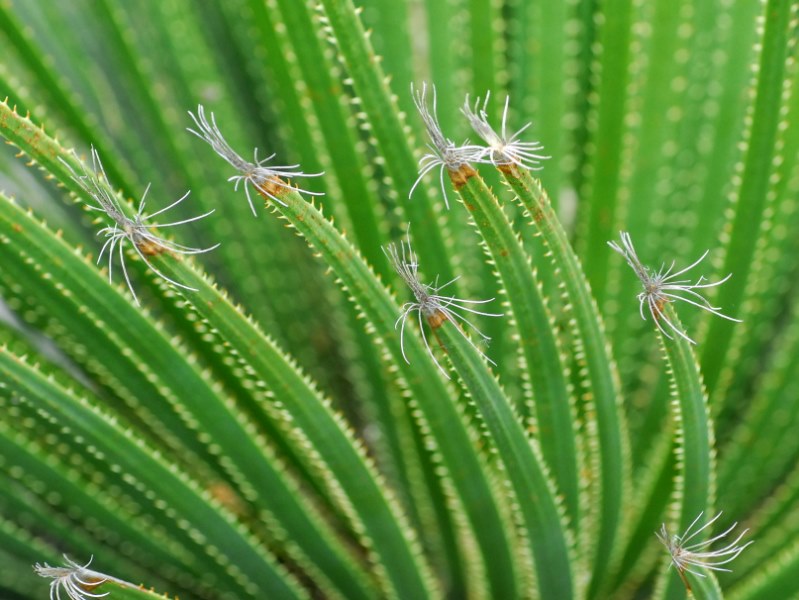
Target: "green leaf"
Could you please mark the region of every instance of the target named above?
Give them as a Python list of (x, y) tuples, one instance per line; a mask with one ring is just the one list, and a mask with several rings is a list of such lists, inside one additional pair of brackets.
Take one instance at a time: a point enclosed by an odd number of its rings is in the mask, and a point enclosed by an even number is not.
[[(564, 496), (566, 508), (575, 530), (582, 528), (579, 501), (581, 459), (578, 455), (577, 424), (574, 395), (569, 386), (565, 355), (557, 337), (554, 321), (529, 257), (511, 226), (497, 199), (474, 170), (465, 167), (450, 175), (461, 198), (484, 242), (488, 254), (501, 283), (509, 310), (505, 317), (513, 324), (525, 366), (524, 372), (529, 381), (533, 407), (531, 424), (536, 433), (543, 457), (551, 471), (559, 493)], [(516, 414), (525, 414), (527, 407), (519, 407)]]
[(704, 577), (693, 577), (692, 589), (693, 597), (699, 600), (723, 600), (724, 596), (715, 575), (711, 571), (705, 570)]
[(634, 3), (630, 0), (609, 0), (604, 7), (605, 18), (597, 26), (598, 31), (595, 43), (600, 50), (591, 63), (592, 76), (598, 80), (595, 85), (595, 93), (587, 96), (592, 102), (589, 124), (592, 124), (590, 150), (591, 168), (590, 175), (581, 193), (585, 193), (587, 200), (580, 221), (584, 234), (582, 254), (593, 292), (599, 304), (603, 304), (608, 270), (607, 263), (606, 240), (613, 238), (620, 172), (620, 160), (622, 155), (624, 119), (629, 101), (626, 91), (630, 76), (631, 45), (630, 40), (634, 10)]
[[(6, 388), (15, 390), (75, 432), (76, 437), (91, 440), (92, 445), (105, 455), (116, 470), (150, 491), (159, 511), (169, 507), (181, 515), (187, 536), (194, 539), (211, 560), (218, 577), (223, 578), (228, 590), (250, 597), (257, 597), (247, 589), (269, 594), (284, 594), (288, 597), (304, 597), (285, 572), (251, 535), (238, 526), (230, 513), (208, 500), (197, 483), (190, 480), (132, 434), (124, 430), (108, 416), (76, 395), (55, 385), (18, 358), (6, 353), (0, 353), (0, 368), (3, 372)], [(237, 558), (234, 565), (228, 557)]]
[(776, 556), (769, 556), (764, 564), (760, 564), (758, 569), (749, 579), (732, 589), (728, 596), (729, 600), (768, 600), (772, 598), (799, 598), (799, 581), (796, 577), (796, 573), (799, 566), (799, 544), (794, 542), (793, 546)]
[[(730, 307), (731, 312), (737, 310), (743, 298), (749, 279), (757, 236), (766, 203), (775, 140), (779, 123), (783, 88), (783, 79), (789, 42), (793, 28), (792, 2), (788, 0), (769, 0), (765, 5), (765, 16), (762, 37), (762, 48), (757, 74), (757, 91), (744, 141), (746, 150), (739, 187), (736, 191), (734, 216), (729, 224), (729, 237), (725, 246), (726, 254), (721, 272), (735, 275), (719, 292), (714, 300), (719, 306)], [(732, 325), (716, 318), (711, 322), (701, 358), (705, 379), (710, 390), (714, 390), (733, 331)]]
[(526, 541), (530, 544), (535, 562), (538, 591), (542, 598), (570, 598), (577, 593), (572, 571), (573, 559), (570, 550), (572, 543), (537, 441), (527, 437), (495, 377), (490, 373), (483, 358), (457, 324), (445, 319), (434, 330), (466, 389), (475, 403), (497, 448), (498, 456), (515, 494), (516, 508), (524, 525)]
[(288, 412), (290, 435), (302, 443), (310, 443), (315, 451), (299, 458), (307, 462), (307, 467), (323, 476), (332, 493), (334, 499), (357, 525), (364, 537), (363, 541), (373, 552), (373, 560), (379, 561), (381, 576), (401, 598), (410, 590), (425, 597), (430, 593), (418, 549), (394, 502), (366, 460), (342, 419), (329, 410), (329, 402), (320, 395), (292, 361), (278, 349), (238, 307), (205, 276), (183, 261), (156, 258), (154, 263), (169, 276), (186, 282), (198, 290), (186, 295), (186, 300), (203, 320), (219, 332), (237, 355), (251, 366), (258, 378), (280, 401), (280, 412)]
[(579, 379), (583, 388), (583, 405), (580, 410), (591, 424), (589, 428), (593, 438), (588, 442), (596, 449), (591, 453), (590, 464), (600, 473), (598, 484), (592, 492), (596, 511), (590, 518), (594, 520), (586, 529), (598, 528), (593, 570), (593, 586), (598, 585), (607, 569), (621, 521), (624, 498), (629, 484), (629, 441), (621, 404), (620, 386), (615, 364), (604, 332), (604, 327), (589, 285), (576, 255), (539, 181), (532, 178), (527, 170), (512, 165), (500, 169), (506, 181), (517, 196), (526, 213), (542, 237), (565, 301), (564, 309), (568, 315)]
[[(39, 92), (47, 98), (48, 106), (55, 109), (61, 121), (78, 134), (83, 140), (93, 139), (96, 146), (103, 155), (114, 156), (110, 150), (111, 146), (105, 138), (97, 135), (98, 129), (95, 124), (90, 122), (90, 117), (78, 106), (74, 93), (66, 89), (64, 83), (53, 70), (46, 59), (25, 33), (22, 26), (6, 4), (0, 7), (0, 29), (7, 38), (8, 43), (20, 54), (22, 60), (37, 83)], [(130, 190), (130, 175), (126, 169), (120, 168), (115, 161), (109, 161), (108, 167), (110, 175), (126, 189)], [(29, 105), (28, 109), (34, 109), (39, 107)]]
[(494, 492), (484, 460), (474, 446), (475, 433), (464, 421), (462, 410), (454, 403), (448, 387), (444, 385), (436, 368), (429, 361), (426, 350), (417, 336), (406, 335), (405, 353), (409, 362), (403, 357), (394, 323), (402, 312), (389, 292), (374, 276), (372, 271), (349, 242), (313, 204), (306, 202), (296, 193), (289, 192), (279, 196), (285, 205), (270, 201), (269, 208), (277, 212), (296, 229), (333, 269), (340, 283), (360, 308), (380, 346), (386, 350), (391, 366), (402, 377), (402, 385), (409, 391), (426, 429), (433, 435), (447, 482), (454, 490), (479, 549), (478, 555), (493, 590), (513, 596), (516, 583), (510, 538), (504, 516), (505, 508)]
[[(789, 0), (651, 0), (256, 0), (143, 2), (0, 2), (1, 133), (8, 142), (0, 161), (0, 323), (0, 402), (0, 597), (21, 600), (48, 596), (47, 583), (30, 568), (35, 562), (61, 563), (62, 553), (172, 597), (509, 598), (546, 595), (587, 600), (690, 596), (655, 533), (665, 521), (674, 534), (700, 511), (718, 507), (717, 535), (739, 520), (755, 543), (711, 579), (686, 574), (695, 597), (773, 598), (799, 598), (795, 581), (799, 468), (797, 385), (799, 206), (799, 4)], [(469, 209), (442, 210), (435, 172), (408, 199), (427, 140), (409, 91), (410, 84), (435, 86), (438, 118), (448, 140), (476, 140), (462, 111), (464, 98), (491, 95), (486, 117), (499, 117), (505, 92), (511, 95), (503, 134), (540, 140), (550, 156), (537, 180), (504, 164), (463, 187)], [(109, 186), (129, 216), (149, 181), (148, 215), (192, 189), (170, 222), (215, 210), (211, 217), (159, 232), (196, 248), (223, 245), (195, 259), (165, 252), (152, 258), (154, 268), (200, 292), (169, 286), (129, 245), (123, 256), (143, 309), (131, 302), (118, 262), (96, 265), (98, 224), (71, 176), (90, 146), (100, 150)], [(710, 248), (709, 303), (744, 321), (733, 326), (686, 306), (674, 307), (699, 348), (656, 337), (634, 303), (641, 284), (604, 243), (620, 230), (631, 231), (644, 264), (683, 263)], [(231, 174), (271, 187), (244, 162), (215, 160), (204, 143), (184, 130), (198, 104), (213, 112), (232, 147), (313, 174), (285, 183), (323, 195), (310, 204), (287, 190), (269, 203), (276, 220), (232, 193)], [(405, 312), (457, 274), (453, 297), (498, 300), (473, 322), (490, 340), (491, 369), (451, 322), (429, 324)], [(425, 277), (410, 297), (381, 249), (410, 223)], [(714, 434), (719, 444), (718, 501), (714, 498)], [(504, 204), (500, 182), (518, 199)], [(714, 292), (710, 287), (731, 271), (731, 280)]]
[[(407, 127), (389, 90), (373, 49), (369, 43), (351, 0), (323, 0), (317, 4), (324, 23), (330, 27), (331, 39), (339, 52), (346, 67), (361, 108), (365, 127), (374, 139), (381, 156), (381, 162), (392, 181), (395, 191), (402, 197), (409, 190), (417, 176), (417, 168)], [(433, 203), (423, 187), (419, 187), (410, 201), (406, 203), (406, 215), (419, 231), (420, 252), (430, 257), (430, 266), (446, 282), (454, 277), (447, 245), (452, 238), (440, 218), (440, 207)]]
[[(682, 533), (698, 518), (703, 515), (694, 527), (699, 528), (713, 517), (712, 511), (715, 500), (715, 460), (714, 437), (706, 395), (696, 359), (688, 341), (675, 333), (668, 335), (659, 330), (661, 340), (672, 380), (672, 396), (673, 418), (677, 425), (676, 437), (677, 443), (676, 453), (678, 477), (675, 485), (676, 491), (672, 511), (677, 530)], [(679, 598), (683, 583), (670, 576), (664, 592), (663, 598)], [(673, 306), (666, 304), (660, 317), (681, 331), (682, 328)], [(696, 543), (703, 542), (710, 534), (706, 530), (690, 541)], [(712, 591), (713, 585), (707, 591)]]
[[(180, 427), (185, 433), (180, 437), (202, 441), (205, 435), (213, 439), (214, 449), (197, 449), (206, 460), (219, 461), (225, 480), (278, 523), (286, 538), (292, 540), (290, 554), (300, 561), (309, 561), (341, 589), (344, 595), (367, 596), (364, 573), (355, 565), (345, 549), (288, 477), (283, 466), (259, 432), (247, 423), (241, 410), (221, 398), (222, 391), (200, 376), (195, 365), (188, 361), (181, 365), (180, 348), (175, 343), (171, 345), (140, 315), (139, 335), (150, 334), (144, 346), (172, 365), (157, 393), (169, 401), (180, 420), (172, 419), (175, 428)], [(76, 314), (80, 305), (84, 313), (120, 333), (125, 331), (124, 313), (138, 314), (131, 305), (117, 296), (117, 307), (110, 300), (113, 295), (94, 269), (57, 240), (46, 240), (47, 231), (36, 225), (34, 220), (3, 198), (4, 202), (0, 212), (0, 233), (6, 237), (17, 234), (13, 243), (27, 246), (31, 252), (27, 260), (44, 272), (44, 279), (66, 282), (65, 296), (77, 305), (70, 314)], [(126, 336), (126, 342), (133, 343), (132, 336)], [(35, 248), (45, 252), (37, 256)], [(125, 349), (113, 349), (125, 355)], [(144, 360), (145, 350), (138, 355)]]

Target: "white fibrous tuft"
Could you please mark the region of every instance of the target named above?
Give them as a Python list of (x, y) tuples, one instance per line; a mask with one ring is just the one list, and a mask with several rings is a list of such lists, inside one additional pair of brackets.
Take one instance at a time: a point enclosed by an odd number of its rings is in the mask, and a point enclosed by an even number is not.
[(506, 97), (502, 120), (500, 134), (493, 128), (488, 121), (487, 107), (490, 96), (490, 91), (483, 102), (478, 97), (472, 107), (467, 96), (461, 111), (467, 118), (473, 129), (488, 146), (481, 148), (481, 152), (475, 160), (480, 163), (491, 164), (495, 166), (514, 165), (531, 170), (541, 170), (540, 162), (551, 157), (540, 153), (544, 148), (538, 141), (526, 142), (519, 140), (520, 135), (531, 126), (529, 122), (510, 136), (507, 130), (507, 121), (509, 109), (509, 97)]
[(465, 339), (487, 360), (493, 364), (474, 343), (468, 336), (463, 326), (476, 333), (483, 342), (487, 343), (490, 339), (457, 311), (463, 311), (474, 314), (491, 317), (500, 317), (504, 315), (478, 311), (472, 306), (485, 304), (495, 299), (481, 300), (470, 300), (441, 295), (440, 291), (455, 282), (458, 278), (441, 285), (436, 282), (432, 284), (422, 284), (418, 276), (418, 259), (410, 244), (409, 232), (405, 241), (401, 241), (399, 245), (393, 243), (383, 248), (392, 266), (412, 292), (416, 302), (407, 302), (401, 308), (401, 313), (394, 326), (400, 328), (400, 343), (402, 355), (405, 361), (410, 364), (405, 352), (404, 343), (404, 334), (407, 318), (416, 311), (423, 341), (428, 353), (441, 372), (449, 379), (449, 375), (433, 354), (424, 329), (425, 319), (434, 330), (448, 319)]
[[(658, 328), (667, 338), (672, 339), (673, 333), (693, 344), (697, 343), (667, 318), (663, 311), (664, 305), (669, 302), (681, 301), (692, 305), (712, 314), (734, 322), (742, 321), (722, 314), (719, 307), (712, 306), (707, 299), (697, 291), (721, 285), (730, 278), (731, 274), (716, 282), (705, 283), (706, 279), (702, 275), (693, 283), (688, 279), (679, 279), (705, 259), (709, 251), (705, 252), (702, 256), (689, 266), (674, 272), (674, 261), (667, 269), (664, 264), (657, 273), (643, 265), (638, 257), (628, 232), (620, 232), (621, 245), (612, 241), (607, 244), (624, 257), (642, 284), (643, 290), (638, 296), (641, 317), (646, 321), (645, 308), (649, 312)], [(668, 329), (664, 328), (664, 322)]]
[(284, 180), (300, 177), (318, 177), (325, 173), (307, 173), (297, 170), (300, 165), (270, 165), (266, 164), (276, 156), (275, 152), (263, 159), (258, 159), (258, 148), (254, 150), (253, 162), (248, 161), (232, 149), (217, 126), (214, 114), (210, 113), (210, 122), (206, 115), (203, 105), (198, 105), (197, 115), (189, 111), (188, 113), (198, 129), (187, 128), (189, 132), (208, 143), (216, 153), (233, 167), (239, 173), (230, 177), (227, 181), (233, 181), (235, 191), (243, 183), (249, 205), (254, 216), (258, 216), (250, 192), (252, 186), (259, 193), (286, 207), (288, 205), (275, 194), (275, 189), (294, 190), (307, 195), (320, 196), (324, 194), (296, 188)]
[(411, 84), (411, 93), (417, 109), (423, 121), (430, 140), (427, 146), (431, 151), (419, 160), (419, 175), (409, 191), (409, 199), (421, 180), (434, 169), (439, 168), (439, 180), (446, 207), (450, 208), (444, 178), (444, 171), (455, 172), (462, 167), (478, 159), (482, 151), (482, 147), (469, 144), (468, 140), (461, 145), (457, 145), (443, 134), (438, 120), (436, 90), (432, 85), (432, 108), (428, 105), (427, 96), (427, 85), (423, 84), (421, 90), (416, 90)]
[(88, 569), (92, 559), (85, 565), (81, 565), (64, 556), (67, 565), (60, 567), (52, 567), (46, 563), (41, 565), (37, 563), (34, 567), (35, 572), (42, 577), (53, 579), (50, 585), (50, 600), (62, 600), (61, 592), (63, 591), (69, 600), (84, 600), (108, 596), (108, 592), (96, 594), (94, 589), (111, 579), (104, 574)]
[(700, 527), (693, 530), (705, 513), (701, 512), (682, 535), (669, 535), (665, 523), (656, 534), (659, 540), (669, 552), (671, 563), (678, 571), (686, 587), (690, 590), (690, 584), (685, 576), (685, 571), (700, 577), (707, 576), (696, 568), (729, 572), (732, 571), (724, 566), (739, 556), (753, 541), (740, 544), (741, 540), (748, 530), (743, 531), (732, 541), (725, 546), (715, 550), (709, 550), (711, 546), (731, 533), (737, 527), (737, 522), (721, 533), (705, 541), (689, 543), (710, 526), (723, 514), (721, 512)]
[(97, 263), (108, 253), (108, 278), (112, 282), (114, 251), (118, 251), (119, 262), (127, 285), (136, 303), (139, 301), (126, 268), (124, 246), (127, 241), (139, 257), (158, 276), (172, 285), (196, 292), (196, 289), (173, 280), (157, 269), (147, 257), (167, 252), (180, 255), (200, 254), (216, 249), (220, 243), (206, 248), (192, 248), (161, 237), (156, 233), (157, 229), (165, 229), (197, 221), (211, 215), (214, 209), (201, 215), (168, 223), (154, 223), (149, 220), (166, 212), (181, 204), (188, 196), (189, 191), (179, 199), (149, 215), (145, 215), (145, 199), (149, 190), (149, 184), (140, 201), (136, 214), (132, 218), (126, 215), (116, 195), (112, 192), (98, 154), (92, 147), (92, 169), (90, 170), (84, 165), (82, 174), (78, 174), (66, 161), (62, 160), (72, 174), (72, 178), (98, 205), (86, 204), (90, 210), (102, 212), (113, 221), (113, 225), (107, 226), (99, 230), (98, 235), (103, 234), (106, 239), (98, 256)]

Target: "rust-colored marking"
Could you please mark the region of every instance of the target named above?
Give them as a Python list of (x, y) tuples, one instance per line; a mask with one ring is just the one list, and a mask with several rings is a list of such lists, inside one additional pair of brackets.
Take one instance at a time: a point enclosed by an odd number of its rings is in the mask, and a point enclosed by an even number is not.
[(272, 177), (272, 178), (259, 182), (254, 186), (260, 195), (268, 202), (272, 201), (272, 197), (279, 198), (289, 193), (292, 188), (287, 186), (286, 182), (277, 177)]
[(93, 576), (82, 575), (78, 582), (79, 587), (86, 592), (91, 593), (97, 588), (101, 585), (107, 582), (107, 579), (99, 577)]
[(431, 328), (435, 330), (441, 326), (444, 322), (448, 320), (447, 315), (438, 309), (433, 315), (427, 317), (427, 321)]
[(215, 481), (210, 484), (207, 490), (215, 500), (235, 514), (241, 515), (245, 513), (246, 509), (242, 504), (240, 497), (236, 494), (232, 487), (223, 481)]
[(12, 229), (17, 233), (21, 233), (23, 230), (22, 226), (16, 223), (15, 222), (12, 226)]
[(686, 588), (686, 590), (690, 595), (694, 595), (692, 593), (692, 587), (686, 575), (685, 574), (683, 569), (678, 567), (677, 571), (682, 581)]
[(146, 256), (157, 256), (166, 252), (168, 250), (161, 245), (156, 243), (149, 240), (146, 240), (137, 244), (138, 249)]
[(655, 304), (655, 318), (666, 318), (663, 314), (663, 310), (665, 306), (669, 301), (667, 298), (660, 298)]
[[(446, 346), (442, 341), (438, 334), (438, 332), (436, 328), (432, 329), (432, 333), (435, 338), (440, 349), (444, 354), (448, 354), (448, 350)], [(456, 327), (457, 323), (452, 322)]]
[(455, 171), (448, 171), (451, 180), (456, 190), (461, 189), (471, 178), (476, 176), (477, 172), (472, 167), (467, 164), (465, 164)]
[(497, 166), (498, 170), (505, 175), (516, 179), (520, 179), (520, 174), (517, 167), (513, 162), (508, 164), (501, 164)]

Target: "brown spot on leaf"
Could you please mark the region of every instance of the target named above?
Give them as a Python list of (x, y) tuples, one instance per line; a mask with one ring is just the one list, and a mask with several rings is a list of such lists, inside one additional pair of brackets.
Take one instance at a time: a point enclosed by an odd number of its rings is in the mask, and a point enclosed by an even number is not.
[(240, 498), (230, 485), (222, 481), (213, 481), (208, 487), (208, 491), (213, 498), (232, 512), (239, 515), (244, 514), (246, 511)]
[(520, 174), (516, 165), (512, 163), (508, 164), (501, 164), (497, 166), (498, 170), (505, 175), (516, 179), (520, 178)]
[(442, 311), (438, 310), (432, 315), (426, 318), (428, 323), (432, 329), (436, 329), (440, 327), (444, 322), (448, 320), (447, 316)]
[(146, 256), (157, 256), (166, 252), (168, 250), (161, 245), (154, 242), (146, 240), (137, 244), (138, 249)]
[(455, 171), (449, 171), (450, 178), (456, 190), (457, 190), (465, 186), (469, 179), (477, 175), (477, 173), (472, 167), (467, 164), (465, 164)]
[(273, 177), (259, 182), (254, 187), (263, 198), (268, 202), (272, 200), (272, 198), (280, 198), (285, 195), (288, 194), (291, 189), (284, 181), (277, 177)]

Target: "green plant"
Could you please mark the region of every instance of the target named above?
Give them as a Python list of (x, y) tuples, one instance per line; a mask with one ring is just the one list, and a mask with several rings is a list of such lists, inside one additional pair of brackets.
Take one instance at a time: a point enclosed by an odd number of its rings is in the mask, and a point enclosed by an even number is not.
[[(0, 5), (0, 87), (10, 96), (0, 107), (0, 131), (11, 147), (0, 156), (0, 292), (8, 313), (0, 328), (0, 597), (24, 598), (52, 597), (317, 598), (682, 598), (799, 598), (799, 454), (797, 389), (799, 204), (799, 122), (796, 2), (669, 1), (369, 0), (361, 15), (351, 0), (191, 0), (15, 2)], [(667, 279), (708, 249), (703, 280)]]

